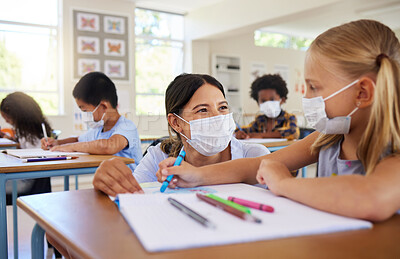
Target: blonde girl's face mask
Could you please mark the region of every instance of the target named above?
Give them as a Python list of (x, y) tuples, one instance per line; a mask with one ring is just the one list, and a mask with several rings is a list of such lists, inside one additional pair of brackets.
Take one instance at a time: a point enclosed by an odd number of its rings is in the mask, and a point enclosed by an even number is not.
[(357, 83), (359, 81), (358, 79), (334, 93), (324, 99), (320, 96), (313, 98), (302, 98), (303, 107), (304, 115), (307, 121), (309, 126), (324, 134), (345, 134), (349, 133), (351, 121), (351, 116), (358, 110), (358, 106), (346, 116), (341, 116), (328, 119), (325, 109), (325, 102), (329, 99), (346, 90)]
[(225, 115), (221, 115), (200, 119), (189, 121), (189, 122), (184, 119), (176, 114), (174, 115), (190, 125), (190, 131), (191, 137), (190, 139), (186, 136), (184, 134), (180, 133), (186, 140), (188, 144), (201, 154), (205, 156), (212, 156), (226, 149), (231, 141), (236, 126), (233, 118), (233, 114), (231, 113)]

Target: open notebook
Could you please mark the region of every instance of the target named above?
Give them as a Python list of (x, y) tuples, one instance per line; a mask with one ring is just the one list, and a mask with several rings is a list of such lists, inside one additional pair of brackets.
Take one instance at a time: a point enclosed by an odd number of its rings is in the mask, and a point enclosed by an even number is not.
[(9, 155), (15, 156), (15, 157), (23, 159), (30, 158), (39, 158), (52, 157), (69, 156), (73, 156), (88, 155), (88, 153), (76, 152), (53, 152), (48, 150), (38, 149), (8, 149), (4, 151), (3, 152)]
[(0, 145), (15, 144), (17, 143), (13, 141), (6, 138), (0, 138)]
[[(168, 189), (166, 194), (158, 193), (155, 185), (148, 186), (142, 185), (146, 194), (126, 194), (118, 195), (120, 211), (146, 250), (150, 252), (154, 252), (238, 243), (298, 236), (368, 228), (372, 228), (372, 224), (367, 221), (349, 218), (320, 211), (282, 197), (278, 197), (266, 190), (261, 188), (244, 184), (233, 184), (209, 186), (195, 188), (172, 190)], [(244, 221), (204, 202), (196, 197), (195, 192), (212, 192), (225, 199), (229, 196), (233, 196), (271, 205), (276, 209), (273, 214), (252, 209), (252, 214), (262, 220), (261, 224)], [(206, 228), (198, 223), (175, 208), (167, 201), (167, 197), (172, 197), (207, 218), (216, 225), (216, 229)]]

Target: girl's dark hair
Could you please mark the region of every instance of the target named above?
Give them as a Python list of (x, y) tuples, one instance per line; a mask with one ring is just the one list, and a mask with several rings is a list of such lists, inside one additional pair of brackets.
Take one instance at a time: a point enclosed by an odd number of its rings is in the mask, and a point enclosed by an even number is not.
[(103, 100), (109, 101), (112, 107), (115, 108), (117, 107), (118, 99), (115, 85), (110, 78), (103, 73), (99, 72), (90, 72), (82, 77), (78, 82), (75, 87), (73, 91), (73, 98), (81, 100), (84, 102), (96, 106)]
[(250, 97), (253, 98), (258, 104), (258, 95), (259, 91), (267, 89), (271, 89), (276, 90), (276, 92), (281, 98), (285, 98), (287, 99), (288, 90), (286, 86), (286, 83), (279, 74), (267, 74), (269, 75), (264, 75), (254, 80), (251, 86)]
[(15, 129), (17, 138), (23, 137), (29, 142), (33, 144), (38, 137), (40, 139), (44, 137), (41, 124), (44, 123), (48, 134), (52, 133), (52, 129), (49, 124), (46, 118), (43, 114), (41, 109), (37, 102), (30, 96), (22, 92), (15, 92), (6, 96), (2, 101), (0, 105), (0, 110), (7, 116), (12, 120), (13, 125)]
[[(222, 84), (213, 77), (208, 75), (202, 74), (181, 74), (172, 81), (167, 88), (165, 96), (165, 103), (166, 115), (173, 113), (180, 115), (184, 107), (190, 100), (196, 91), (202, 86), (207, 83), (216, 87), (221, 91), (225, 98), (225, 93)], [(163, 152), (173, 157), (177, 157), (183, 144), (180, 136), (169, 124), (168, 127), (170, 138), (165, 140), (161, 144), (161, 148)], [(171, 135), (173, 131), (176, 136)]]

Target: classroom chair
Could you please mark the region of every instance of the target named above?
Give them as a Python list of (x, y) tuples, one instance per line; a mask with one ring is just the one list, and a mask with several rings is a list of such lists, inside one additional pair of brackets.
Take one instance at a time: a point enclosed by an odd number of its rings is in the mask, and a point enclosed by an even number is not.
[(155, 146), (160, 143), (164, 140), (169, 138), (169, 136), (165, 136), (160, 138), (159, 138), (155, 140), (148, 146), (143, 154), (143, 158), (147, 153), (147, 151), (149, 147), (154, 146)]

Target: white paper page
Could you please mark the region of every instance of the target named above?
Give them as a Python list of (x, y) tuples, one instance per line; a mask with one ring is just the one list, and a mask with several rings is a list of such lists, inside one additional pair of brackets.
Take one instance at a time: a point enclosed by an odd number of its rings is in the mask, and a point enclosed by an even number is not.
[(78, 152), (59, 152), (57, 151), (53, 152), (48, 150), (38, 149), (7, 149), (6, 152), (9, 156), (10, 155), (20, 158), (28, 158), (49, 157), (69, 156), (73, 156), (88, 155), (88, 153)]
[(240, 139), (239, 141), (243, 143), (248, 143), (252, 144), (256, 143), (257, 144), (272, 143), (279, 142), (283, 142), (287, 141), (287, 139), (281, 138), (251, 138), (247, 139)]
[[(261, 224), (245, 221), (215, 207), (197, 198), (194, 193), (190, 194), (186, 193), (182, 194), (177, 193), (144, 195), (126, 194), (119, 195), (120, 211), (138, 237), (145, 249), (150, 252), (154, 252), (208, 246), (247, 242), (305, 235), (318, 234), (341, 231), (368, 228), (372, 227), (371, 222), (336, 215), (320, 211), (303, 205), (285, 198), (275, 196), (268, 191), (260, 188), (243, 184), (227, 184), (229, 185), (208, 186), (204, 187), (212, 190), (219, 196), (226, 199), (230, 195), (266, 204), (274, 207), (275, 213), (269, 213), (252, 209), (252, 214), (262, 220)], [(167, 201), (167, 197), (172, 197), (208, 219), (218, 227), (214, 229), (206, 228), (174, 207)]]
[(0, 138), (0, 145), (12, 144), (16, 144), (17, 143), (13, 141), (6, 138)]

